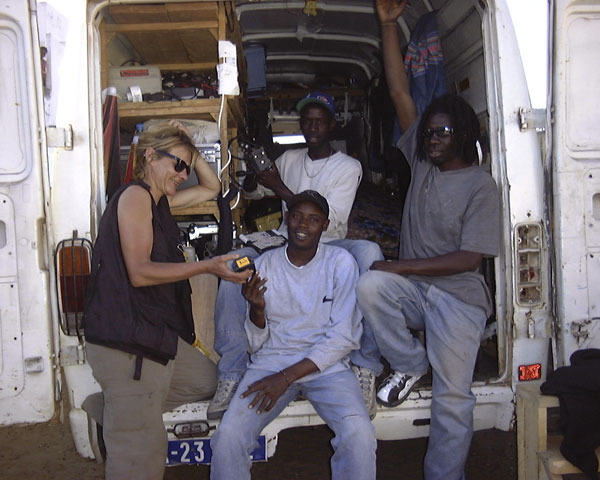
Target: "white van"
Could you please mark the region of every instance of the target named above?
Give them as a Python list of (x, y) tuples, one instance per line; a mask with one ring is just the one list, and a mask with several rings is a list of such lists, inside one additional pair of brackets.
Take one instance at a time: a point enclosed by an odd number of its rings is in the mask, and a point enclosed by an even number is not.
[[(85, 333), (79, 326), (91, 248), (106, 199), (101, 91), (108, 85), (110, 71), (145, 48), (158, 53), (167, 48), (164, 35), (178, 37), (185, 44), (185, 35), (200, 29), (205, 44), (228, 38), (237, 46), (238, 60), (243, 60), (243, 48), (258, 40), (284, 45), (289, 36), (267, 30), (261, 40), (251, 27), (262, 28), (283, 17), (282, 5), (297, 18), (323, 16), (319, 31), (297, 19), (295, 37), (317, 42), (359, 42), (365, 46), (341, 49), (347, 56), (333, 50), (321, 54), (325, 63), (351, 65), (357, 72), (347, 75), (348, 84), (335, 87), (348, 99), (344, 106), (369, 120), (368, 86), (382, 69), (372, 55), (378, 48), (377, 24), (371, 0), (300, 2), (226, 2), (127, 0), (3, 0), (0, 4), (0, 123), (2, 127), (0, 169), (0, 424), (6, 425), (49, 421), (68, 397), (70, 422), (78, 452), (84, 457), (101, 459), (96, 426), (81, 406), (86, 397), (99, 391), (85, 359)], [(497, 183), (502, 201), (502, 251), (485, 269), (495, 297), (495, 315), (489, 322), (482, 350), (489, 361), (476, 371), (473, 390), (476, 396), (475, 429), (510, 429), (513, 424), (516, 386), (523, 382), (542, 382), (550, 369), (567, 364), (573, 350), (600, 346), (600, 166), (600, 89), (600, 2), (592, 0), (550, 0), (549, 105), (546, 110), (533, 110), (506, 0), (416, 0), (401, 29), (410, 36), (411, 22), (421, 12), (437, 9), (448, 87), (464, 96), (475, 109), (489, 142), (483, 159)], [(244, 128), (245, 116), (236, 97), (214, 93), (199, 99), (120, 102), (122, 133), (131, 133), (137, 122), (156, 117), (207, 118), (217, 123), (221, 146), (229, 144), (237, 129)], [(217, 423), (206, 421), (207, 401), (180, 407), (163, 415), (170, 439), (168, 463), (209, 463), (210, 451), (205, 431)], [(391, 409), (380, 407), (374, 422), (379, 440), (428, 436), (430, 390), (426, 386), (413, 392), (401, 406)], [(264, 441), (254, 459), (273, 455), (280, 429), (323, 423), (306, 401), (292, 403), (264, 432)], [(185, 59), (168, 50), (169, 62), (159, 62), (161, 71), (214, 69), (218, 56), (216, 42), (213, 51), (187, 51)], [(290, 62), (313, 61), (308, 54), (270, 53), (267, 47), (265, 89), (276, 76), (272, 64), (281, 77), (299, 75), (288, 69)], [(362, 27), (352, 35), (325, 32), (327, 17), (340, 27), (344, 14), (361, 15)], [(169, 21), (150, 20), (164, 11), (170, 13)], [(269, 99), (260, 83), (253, 94)], [(215, 213), (213, 204), (202, 207), (202, 214)], [(371, 60), (355, 57), (366, 50)], [(352, 95), (362, 98), (354, 107)], [(244, 61), (237, 61), (244, 76)]]

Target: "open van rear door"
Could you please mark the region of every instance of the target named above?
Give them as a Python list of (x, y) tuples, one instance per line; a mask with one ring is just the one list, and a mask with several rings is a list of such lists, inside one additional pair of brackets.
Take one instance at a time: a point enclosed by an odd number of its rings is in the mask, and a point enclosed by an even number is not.
[(568, 364), (569, 355), (580, 348), (600, 348), (600, 36), (600, 2), (580, 0), (553, 0), (553, 44), (552, 101), (554, 110), (552, 175), (553, 187), (553, 232), (555, 252), (555, 288), (556, 292), (555, 359), (558, 365)]
[(0, 97), (0, 123), (2, 130), (0, 137), (0, 425), (46, 421), (54, 415), (54, 375), (52, 323), (50, 313), (48, 258), (46, 238), (45, 191), (45, 177), (42, 170), (45, 144), (40, 132), (44, 132), (40, 60), (35, 12), (29, 9), (30, 2), (22, 0), (5, 0), (0, 3), (0, 83), (2, 90)]

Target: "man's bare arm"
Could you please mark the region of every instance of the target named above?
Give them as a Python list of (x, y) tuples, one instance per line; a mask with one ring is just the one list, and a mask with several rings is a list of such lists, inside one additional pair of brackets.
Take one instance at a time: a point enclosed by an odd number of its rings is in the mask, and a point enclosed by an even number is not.
[(393, 261), (384, 261), (374, 262), (370, 269), (389, 272), (401, 275), (410, 275), (442, 276), (477, 270), (483, 257), (481, 253), (466, 251), (458, 251), (430, 258), (416, 259), (405, 259)]
[(405, 132), (417, 117), (416, 107), (409, 92), (408, 81), (399, 42), (398, 35), (397, 21), (406, 8), (408, 0), (404, 0), (400, 3), (396, 0), (376, 0), (376, 7), (382, 31), (382, 48), (386, 78), (391, 99), (394, 105), (401, 129)]

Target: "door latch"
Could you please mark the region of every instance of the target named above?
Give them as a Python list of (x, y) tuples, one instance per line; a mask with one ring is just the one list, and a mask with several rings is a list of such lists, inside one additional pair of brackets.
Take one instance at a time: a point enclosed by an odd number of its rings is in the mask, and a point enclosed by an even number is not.
[(53, 126), (46, 126), (46, 138), (48, 147), (64, 148), (66, 150), (73, 150), (73, 130), (71, 124), (64, 128)]
[(524, 132), (528, 130), (534, 130), (539, 133), (546, 131), (546, 109), (528, 109), (523, 107), (519, 109), (519, 127), (521, 132)]

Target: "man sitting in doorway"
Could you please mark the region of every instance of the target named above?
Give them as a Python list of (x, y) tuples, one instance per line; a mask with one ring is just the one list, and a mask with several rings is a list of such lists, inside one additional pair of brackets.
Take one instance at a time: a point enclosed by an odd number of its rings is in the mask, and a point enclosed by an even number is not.
[(249, 305), (245, 320), (245, 327), (249, 340), (251, 360), (237, 392), (232, 400), (211, 442), (212, 451), (211, 480), (250, 479), (250, 454), (256, 446), (259, 434), (286, 406), (300, 394), (309, 401), (335, 434), (332, 444), (334, 452), (331, 462), (333, 480), (374, 480), (376, 443), (374, 430), (366, 410), (360, 387), (348, 363), (348, 354), (359, 346), (362, 331), (361, 316), (356, 303), (355, 289), (358, 278), (358, 268), (352, 256), (344, 249), (319, 242), (329, 223), (330, 210), (326, 199), (316, 191), (308, 190), (288, 198), (286, 220), (289, 235), (287, 246), (268, 251), (257, 259), (255, 275), (243, 286), (243, 294)]
[[(360, 274), (368, 270), (372, 263), (384, 258), (380, 248), (376, 243), (364, 240), (354, 240), (346, 239), (348, 219), (362, 175), (362, 168), (359, 161), (332, 148), (330, 142), (335, 126), (335, 108), (333, 98), (325, 93), (315, 92), (307, 95), (297, 103), (297, 109), (300, 114), (300, 126), (308, 148), (288, 150), (276, 160), (272, 169), (256, 173), (258, 183), (251, 186), (245, 185), (247, 199), (259, 199), (266, 195), (276, 195), (281, 198), (284, 219), (279, 229), (280, 233), (287, 237), (286, 203), (294, 194), (307, 189), (315, 190), (326, 198), (330, 206), (329, 225), (322, 237), (322, 242), (345, 248), (353, 255), (358, 264)], [(239, 285), (222, 281), (219, 287), (215, 310), (215, 349), (221, 358), (218, 364), (218, 384), (216, 392), (207, 410), (207, 419), (220, 419), (227, 407), (248, 364), (248, 342), (243, 326), (246, 305)], [(379, 355), (372, 335), (367, 327), (361, 342), (361, 350), (353, 353), (351, 359), (363, 390), (370, 414), (374, 416), (375, 402), (373, 392), (375, 377), (373, 373), (379, 368)], [(255, 258), (259, 255), (253, 248), (246, 247), (235, 252)]]
[[(424, 470), (426, 480), (462, 480), (472, 436), (475, 399), (471, 387), (476, 358), (486, 321), (491, 313), (491, 298), (483, 277), (478, 271), (483, 255), (497, 256), (499, 248), (499, 202), (496, 184), (489, 174), (478, 166), (477, 140), (479, 136), (479, 122), (473, 109), (457, 95), (445, 95), (432, 101), (419, 119), (410, 94), (397, 35), (397, 20), (407, 5), (407, 0), (377, 0), (376, 6), (382, 29), (382, 43), (386, 76), (400, 125), (404, 132), (398, 144), (411, 166), (412, 178), (403, 212), (398, 261), (377, 262), (360, 279), (357, 292), (360, 308), (373, 331), (382, 356), (389, 362), (393, 371), (377, 392), (378, 401), (388, 406), (396, 406), (405, 400), (417, 381), (431, 366), (433, 375), (430, 432)], [(425, 331), (426, 347), (412, 335), (411, 330)]]

